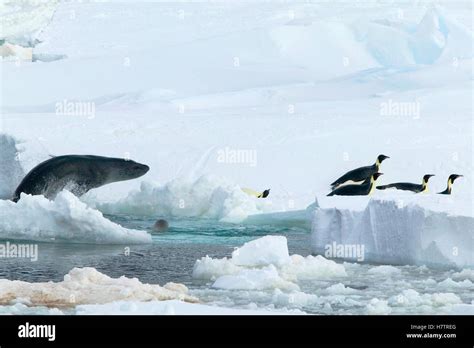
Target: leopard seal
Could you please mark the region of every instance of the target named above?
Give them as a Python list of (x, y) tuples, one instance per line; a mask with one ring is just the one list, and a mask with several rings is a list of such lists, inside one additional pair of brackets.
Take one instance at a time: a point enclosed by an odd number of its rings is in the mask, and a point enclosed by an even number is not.
[(148, 172), (149, 168), (147, 165), (138, 163), (132, 160), (91, 155), (64, 155), (51, 158), (39, 164), (35, 167), (25, 176), (16, 189), (11, 201), (17, 202), (20, 198), (21, 193), (36, 195), (43, 195), (49, 199), (54, 199), (59, 192), (64, 189), (68, 190), (78, 197), (84, 194), (93, 188), (97, 188), (110, 183), (138, 178)]

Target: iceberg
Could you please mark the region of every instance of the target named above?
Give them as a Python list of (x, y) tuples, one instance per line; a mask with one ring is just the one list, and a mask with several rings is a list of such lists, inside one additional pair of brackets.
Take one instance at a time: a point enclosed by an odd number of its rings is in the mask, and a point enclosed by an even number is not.
[(311, 240), (312, 252), (318, 254), (324, 254), (326, 246), (333, 243), (342, 244), (357, 244), (364, 245), (365, 255), (365, 261), (374, 263), (393, 264), (404, 264), (454, 267), (459, 266), (474, 266), (473, 246), (474, 226), (472, 217), (466, 216), (451, 215), (445, 212), (438, 212), (426, 209), (416, 204), (401, 206), (394, 201), (371, 199), (363, 211), (356, 211), (348, 209), (328, 208), (319, 208), (314, 211), (312, 225)]

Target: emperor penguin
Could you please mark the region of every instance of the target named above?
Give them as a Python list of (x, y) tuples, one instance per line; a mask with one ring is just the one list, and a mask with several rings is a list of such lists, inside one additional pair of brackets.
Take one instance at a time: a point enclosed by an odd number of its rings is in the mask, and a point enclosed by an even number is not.
[(373, 165), (361, 167), (350, 171), (345, 174), (331, 184), (331, 188), (334, 189), (348, 181), (352, 181), (359, 184), (362, 183), (380, 170), (380, 166), (382, 162), (386, 159), (390, 158), (390, 157), (380, 154), (377, 158), (375, 163)]
[(436, 176), (433, 174), (426, 174), (424, 176), (421, 184), (409, 183), (401, 182), (378, 186), (376, 188), (379, 190), (384, 190), (390, 188), (395, 188), (399, 190), (404, 190), (411, 191), (415, 193), (426, 192), (428, 191), (428, 183), (429, 179), (433, 176)]
[(383, 175), (383, 173), (374, 173), (361, 184), (350, 184), (338, 187), (326, 196), (340, 195), (341, 196), (354, 196), (369, 195), (374, 190), (375, 182), (379, 176)]
[(455, 180), (460, 177), (464, 177), (462, 176), (464, 175), (452, 174), (448, 177), (447, 186), (447, 187), (444, 191), (437, 193), (440, 194), (450, 195), (452, 190), (452, 186)]

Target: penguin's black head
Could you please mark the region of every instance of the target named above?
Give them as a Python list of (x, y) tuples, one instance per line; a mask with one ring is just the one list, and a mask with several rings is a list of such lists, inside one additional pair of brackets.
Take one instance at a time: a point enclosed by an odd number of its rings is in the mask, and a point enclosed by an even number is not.
[(426, 174), (425, 176), (424, 174), (423, 180), (426, 184), (430, 178), (431, 177), (436, 175), (432, 174)]
[(463, 175), (453, 174), (451, 174), (448, 179), (450, 181), (451, 181), (453, 184), (455, 180), (460, 177), (463, 177)]
[(386, 159), (391, 158), (385, 155), (381, 154), (377, 157), (378, 162), (381, 163)]
[(263, 191), (262, 196), (264, 198), (266, 198), (269, 194), (270, 193), (270, 189), (267, 189)]
[(382, 174), (383, 176), (383, 173), (377, 172), (378, 173), (374, 173), (372, 176), (374, 181), (378, 179), (378, 176), (379, 178)]

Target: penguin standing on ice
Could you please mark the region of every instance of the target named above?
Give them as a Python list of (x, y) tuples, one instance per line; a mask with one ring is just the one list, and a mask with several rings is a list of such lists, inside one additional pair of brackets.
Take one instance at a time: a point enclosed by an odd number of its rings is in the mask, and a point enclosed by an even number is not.
[(368, 195), (372, 192), (375, 185), (375, 182), (379, 176), (383, 175), (383, 173), (374, 173), (361, 184), (352, 184), (341, 186), (335, 189), (330, 193), (326, 196), (340, 195), (338, 196), (355, 196)]
[(373, 175), (379, 171), (381, 163), (386, 159), (391, 158), (382, 154), (377, 157), (376, 161), (373, 165), (361, 167), (350, 171), (345, 174), (331, 184), (331, 189), (335, 190), (334, 189), (343, 184), (349, 181), (351, 181), (358, 184), (363, 183)]
[(464, 177), (462, 176), (464, 175), (452, 174), (448, 177), (447, 186), (446, 190), (443, 191), (438, 193), (438, 194), (442, 194), (449, 195), (451, 194), (452, 186), (455, 180), (460, 177)]
[(431, 177), (435, 175), (433, 174), (428, 174), (424, 175), (423, 180), (421, 184), (409, 183), (404, 182), (394, 183), (386, 185), (377, 186), (376, 188), (379, 190), (384, 190), (390, 188), (395, 188), (399, 190), (403, 190), (410, 191), (415, 192), (413, 193), (427, 192), (428, 188), (428, 182), (430, 178)]

